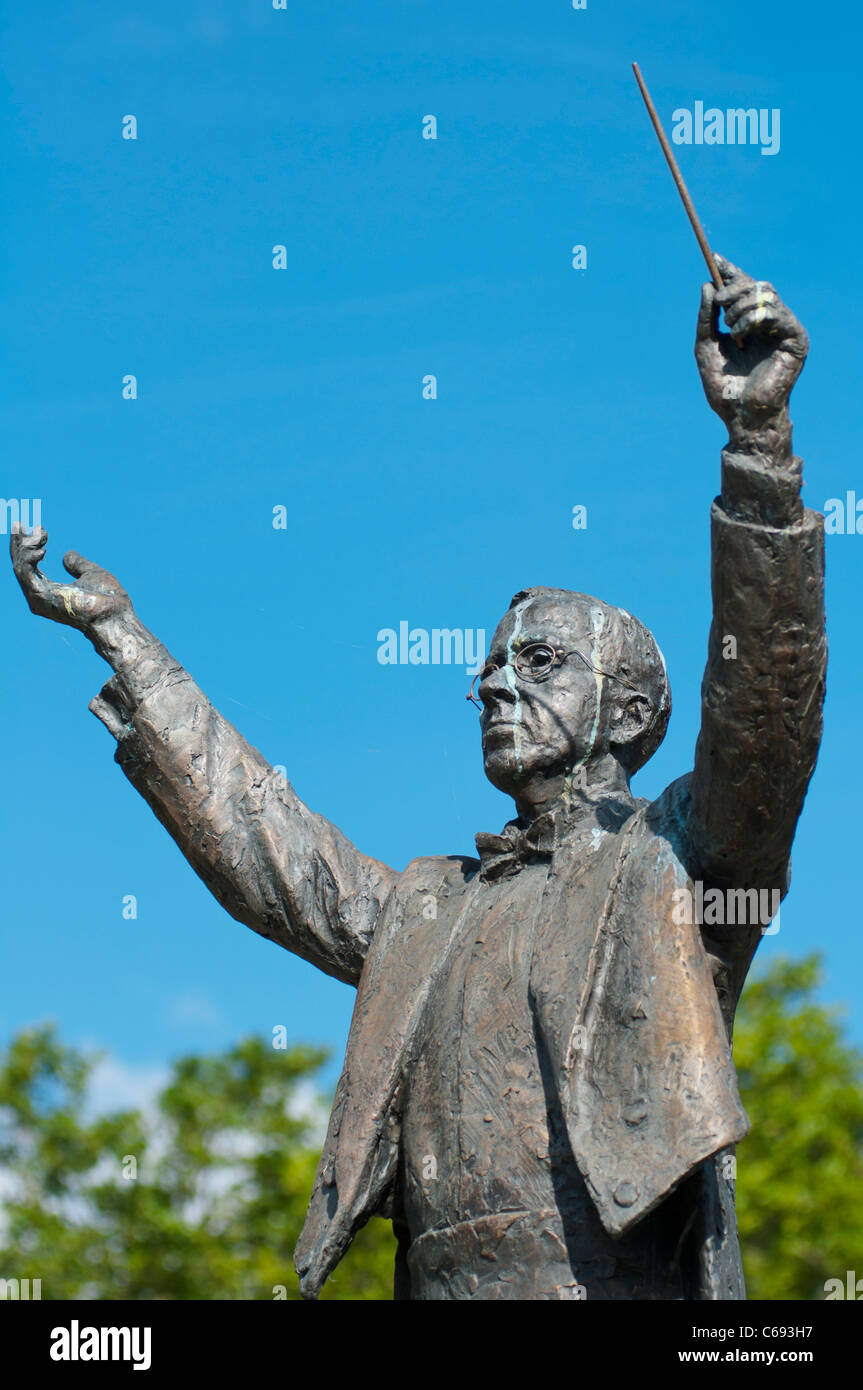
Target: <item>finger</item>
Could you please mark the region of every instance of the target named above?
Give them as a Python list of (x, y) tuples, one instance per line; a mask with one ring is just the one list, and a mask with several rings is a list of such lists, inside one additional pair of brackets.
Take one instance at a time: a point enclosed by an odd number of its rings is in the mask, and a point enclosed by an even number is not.
[(755, 282), (742, 288), (733, 296), (729, 296), (724, 306), (726, 322), (732, 316), (746, 309), (756, 309), (762, 312), (762, 317), (787, 311), (773, 288), (765, 282)]
[(93, 571), (99, 571), (100, 567), (93, 562), (89, 561), (76, 552), (70, 550), (63, 557), (63, 564), (68, 573), (75, 577), (79, 577), (86, 572)]
[(28, 605), (33, 613), (47, 617), (47, 610), (51, 600), (52, 584), (41, 571), (38, 566), (45, 554), (45, 546), (32, 544), (33, 537), (20, 533), (11, 536), (10, 544), (14, 573)]
[(131, 716), (122, 691), (115, 677), (111, 677), (94, 699), (89, 703), (89, 708), (109, 730), (118, 741), (124, 732)]
[(25, 555), (40, 549), (44, 552), (48, 539), (48, 533), (40, 527), (36, 527), (29, 532), (25, 531), (19, 522), (14, 522), (11, 530), (10, 547), (20, 554)]
[(747, 278), (736, 281), (717, 292), (717, 301), (720, 307), (726, 310), (739, 299), (755, 292), (755, 282)]
[(13, 523), (10, 539), (10, 553), (14, 570), (19, 579), (28, 578), (37, 573), (36, 568), (44, 556), (48, 538), (47, 533), (40, 526), (27, 534), (18, 523)]
[(759, 293), (753, 290), (749, 290), (739, 295), (724, 306), (724, 312), (725, 322), (729, 330), (733, 329), (738, 319), (745, 315), (760, 315), (760, 319), (766, 319), (772, 308)]
[(702, 286), (701, 301), (697, 318), (696, 341), (700, 343), (709, 342), (718, 342), (719, 337), (718, 324), (719, 307), (716, 302), (716, 292), (712, 283), (708, 282)]
[[(725, 309), (743, 296), (754, 295), (759, 291), (759, 284), (748, 277), (741, 277), (728, 284), (721, 290), (717, 292), (717, 302)], [(769, 292), (765, 286), (764, 293)]]
[(733, 332), (756, 332), (763, 338), (781, 340), (778, 346), (786, 347), (796, 355), (805, 357), (808, 344), (805, 332), (785, 305), (774, 295), (769, 298), (759, 293), (736, 302), (733, 311), (726, 310), (726, 322)]
[(786, 353), (801, 365), (807, 355), (808, 341), (804, 333), (802, 337), (796, 333), (789, 333), (786, 315), (779, 313), (772, 313), (765, 316), (763, 311), (756, 309), (740, 316), (735, 322), (734, 333), (742, 338), (753, 335), (768, 343), (771, 350), (779, 354)]
[(714, 260), (721, 277), (727, 286), (736, 281), (745, 281), (753, 284), (752, 278), (739, 268), (718, 253), (714, 253)]
[(125, 729), (125, 722), (111, 705), (100, 696), (96, 696), (90, 702), (88, 708), (104, 725), (118, 742), (122, 736)]
[(47, 542), (48, 536), (47, 532), (39, 525), (34, 526), (29, 532), (20, 521), (13, 521), (11, 529), (11, 533), (25, 540), (40, 544)]
[(808, 355), (809, 349), (809, 336), (803, 327), (789, 311), (790, 326), (783, 321), (782, 330), (785, 334), (779, 344), (780, 350), (787, 352), (802, 364)]
[(745, 338), (754, 333), (772, 336), (776, 326), (775, 321), (768, 321), (764, 316), (762, 310), (750, 308), (737, 315), (728, 325), (735, 337)]

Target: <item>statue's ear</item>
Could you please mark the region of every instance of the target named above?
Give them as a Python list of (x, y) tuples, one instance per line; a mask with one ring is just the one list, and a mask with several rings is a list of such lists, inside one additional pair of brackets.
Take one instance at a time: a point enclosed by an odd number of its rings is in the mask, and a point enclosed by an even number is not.
[(609, 731), (609, 743), (613, 746), (625, 745), (636, 741), (644, 735), (650, 724), (653, 712), (650, 702), (646, 696), (640, 693), (628, 693), (615, 706), (611, 713)]

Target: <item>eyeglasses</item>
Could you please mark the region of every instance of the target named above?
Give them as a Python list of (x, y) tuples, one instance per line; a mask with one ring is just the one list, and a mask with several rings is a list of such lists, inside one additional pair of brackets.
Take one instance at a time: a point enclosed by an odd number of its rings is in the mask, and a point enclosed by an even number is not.
[(526, 682), (538, 682), (546, 678), (554, 668), (560, 665), (571, 655), (577, 656), (587, 669), (616, 681), (636, 693), (641, 693), (637, 687), (615, 675), (595, 666), (577, 649), (557, 649), (544, 642), (533, 642), (522, 647), (510, 662), (488, 661), (472, 681), (467, 698), (482, 712), (483, 704), (473, 692), (477, 682), (481, 683), (503, 667), (511, 664), (519, 679)]

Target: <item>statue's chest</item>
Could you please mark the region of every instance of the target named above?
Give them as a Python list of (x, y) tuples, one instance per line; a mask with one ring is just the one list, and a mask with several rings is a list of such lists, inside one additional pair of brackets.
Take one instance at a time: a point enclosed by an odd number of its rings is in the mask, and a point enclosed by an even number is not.
[(549, 1113), (543, 1066), (530, 1000), (530, 976), (535, 923), (542, 906), (547, 879), (547, 865), (526, 866), (517, 876), (482, 888), (474, 898), (428, 997), (421, 1035), (407, 1078), (402, 1130), (402, 1163), (408, 1210), (418, 1228), (473, 1219), (485, 1212), (515, 1208), (536, 1209), (553, 1203), (558, 1168), (570, 1159), (562, 1128)]

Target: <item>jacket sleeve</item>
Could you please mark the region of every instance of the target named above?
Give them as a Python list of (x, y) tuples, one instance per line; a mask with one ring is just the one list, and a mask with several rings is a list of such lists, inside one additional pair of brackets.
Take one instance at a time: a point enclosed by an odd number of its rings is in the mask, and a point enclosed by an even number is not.
[(394, 870), (360, 853), (336, 827), (304, 806), (286, 780), (215, 710), (193, 679), (152, 638), (146, 650), (145, 674), (132, 681), (117, 672), (90, 707), (117, 739), (116, 760), (216, 898), (234, 918), (344, 982), (356, 984), (383, 901), (399, 875)]
[(722, 496), (713, 503), (711, 520), (713, 617), (702, 694), (702, 722), (696, 750), (688, 832), (695, 868), (702, 878), (722, 887), (787, 890), (792, 839), (815, 763), (821, 733), (825, 675), (823, 516), (803, 508), (799, 498), (802, 464), (794, 457), (783, 468), (725, 449), (722, 462)]

